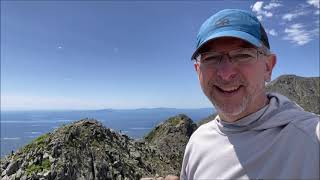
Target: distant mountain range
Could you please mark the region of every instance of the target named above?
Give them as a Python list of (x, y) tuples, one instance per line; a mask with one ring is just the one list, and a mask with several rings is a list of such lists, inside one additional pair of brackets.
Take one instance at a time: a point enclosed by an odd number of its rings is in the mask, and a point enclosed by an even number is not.
[(170, 108), (162, 107), (160, 108), (146, 108), (128, 109), (106, 109), (94, 110), (90, 110), (92, 113), (92, 111), (101, 112), (132, 112), (136, 113), (145, 112), (166, 112), (189, 111), (214, 111), (214, 109), (213, 107), (203, 108)]
[[(197, 125), (187, 115), (179, 114), (159, 124), (142, 139), (138, 140), (131, 139), (127, 135), (116, 132), (111, 129), (105, 127), (98, 121), (91, 119), (84, 119), (61, 127), (52, 132), (42, 135), (29, 144), (2, 159), (1, 162), (2, 179), (139, 179), (145, 177), (150, 177), (154, 178), (171, 174), (178, 175), (180, 171), (184, 149), (191, 135), (200, 125), (213, 119), (216, 116), (213, 114)], [(267, 88), (269, 92), (277, 92), (286, 95), (307, 110), (319, 114), (319, 78), (305, 78), (292, 75), (286, 75), (278, 78), (268, 84)], [(159, 108), (160, 111), (173, 109)], [(144, 111), (147, 109), (140, 109), (137, 111)]]

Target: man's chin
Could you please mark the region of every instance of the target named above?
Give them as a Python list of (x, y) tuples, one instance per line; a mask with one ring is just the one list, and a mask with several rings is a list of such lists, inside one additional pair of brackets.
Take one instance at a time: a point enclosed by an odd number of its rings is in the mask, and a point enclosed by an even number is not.
[(243, 103), (245, 104), (234, 106), (221, 106), (217, 104), (214, 104), (215, 107), (219, 115), (223, 115), (221, 116), (229, 119), (234, 119), (242, 116), (240, 115), (243, 114), (247, 106), (246, 107), (246, 103)]
[(243, 112), (243, 110), (242, 109), (235, 111), (220, 110), (222, 109), (218, 110), (218, 113), (221, 114), (226, 117), (236, 117), (240, 116)]

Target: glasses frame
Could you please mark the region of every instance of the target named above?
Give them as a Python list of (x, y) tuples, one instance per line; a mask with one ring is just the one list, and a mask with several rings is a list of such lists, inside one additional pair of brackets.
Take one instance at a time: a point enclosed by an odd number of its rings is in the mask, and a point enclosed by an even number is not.
[[(261, 55), (269, 56), (271, 53), (269, 49), (267, 47), (263, 46), (259, 48), (251, 48), (254, 49), (258, 52), (257, 53), (256, 59), (258, 59), (258, 54), (263, 54)], [(221, 55), (220, 63), (221, 61), (223, 57), (223, 56), (227, 55), (229, 60), (233, 65), (234, 63), (235, 62), (231, 61), (230, 53), (229, 55), (230, 52), (230, 51), (226, 53), (222, 53), (218, 52), (216, 53)], [(196, 55), (194, 59), (191, 59), (195, 62), (193, 63), (201, 64), (199, 57), (201, 54), (202, 53), (198, 53), (197, 56)], [(235, 50), (248, 49), (252, 49), (250, 48), (240, 48), (238, 49)], [(210, 51), (208, 52), (204, 52), (206, 53), (210, 53)]]

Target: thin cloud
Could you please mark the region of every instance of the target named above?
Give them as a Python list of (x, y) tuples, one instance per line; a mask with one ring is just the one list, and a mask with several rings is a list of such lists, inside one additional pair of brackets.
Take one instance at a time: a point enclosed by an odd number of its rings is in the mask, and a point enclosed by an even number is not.
[(272, 29), (268, 31), (269, 34), (273, 36), (277, 36), (279, 34), (274, 30), (276, 29)]
[(265, 12), (264, 16), (265, 15), (267, 17), (272, 17), (274, 15), (270, 12)]
[(270, 12), (266, 11), (262, 9), (263, 5), (264, 2), (262, 1), (257, 1), (252, 7), (252, 11), (258, 13), (256, 14), (260, 15), (260, 19), (262, 20), (262, 15), (267, 17), (271, 17), (274, 15)]
[(320, 0), (307, 0), (307, 4), (312, 7), (317, 9), (314, 9), (313, 14), (317, 16), (319, 16), (320, 12), (319, 10), (320, 6)]
[(263, 7), (263, 9), (270, 10), (281, 6), (283, 5), (277, 2), (272, 2), (267, 5)]
[(294, 23), (287, 27), (286, 26), (284, 31), (285, 35), (284, 35), (283, 39), (288, 40), (293, 43), (297, 45), (302, 45), (306, 44), (315, 39), (319, 37), (319, 24), (315, 23), (313, 26), (310, 22), (308, 25), (304, 25), (296, 22), (300, 21), (299, 18), (301, 16), (317, 15), (317, 14), (319, 10), (318, 8), (315, 12), (313, 7), (319, 8), (317, 4), (319, 4), (319, 0), (315, 1), (312, 1), (308, 0), (306, 4), (299, 4), (299, 9), (296, 9), (293, 11), (283, 15), (282, 18), (285, 22), (292, 22)]
[[(253, 13), (255, 13), (257, 17), (260, 21), (264, 21), (265, 26), (269, 29), (265, 29), (268, 35), (273, 36), (280, 36), (283, 40), (287, 40), (293, 44), (298, 45), (304, 45), (315, 39), (319, 38), (319, 21), (313, 23), (314, 16), (318, 17), (320, 13), (319, 12), (319, 0), (307, 0), (299, 2), (296, 6), (288, 6), (283, 2), (275, 0), (271, 0), (270, 2), (262, 1), (258, 1), (253, 4), (250, 7)], [(309, 16), (310, 23), (301, 24), (305, 21), (303, 18), (307, 18)]]
[(287, 28), (286, 27), (284, 31), (286, 34), (287, 35), (283, 38), (286, 40), (288, 40), (298, 45), (302, 45), (306, 44), (312, 40), (312, 35), (313, 33), (304, 29), (305, 27), (304, 25), (297, 23), (292, 25)]
[(313, 36), (319, 36), (319, 26), (310, 31)]
[(290, 13), (284, 14), (282, 17), (283, 20), (291, 21), (296, 18), (300, 16), (306, 15), (308, 13), (305, 11), (299, 11), (301, 12)]
[(264, 18), (260, 15), (257, 16), (257, 17), (259, 21), (262, 21), (263, 19)]
[(264, 2), (260, 1), (257, 1), (252, 7), (252, 11), (254, 12), (258, 12), (257, 13), (262, 11), (262, 7)]
[(318, 0), (307, 0), (307, 3), (319, 9), (320, 5), (320, 1)]
[(274, 1), (272, 1), (268, 4), (265, 4), (265, 6), (263, 1), (258, 1), (253, 5), (251, 7), (252, 11), (256, 13), (257, 14), (257, 18), (261, 21), (263, 20), (263, 17), (267, 17), (268, 18), (275, 16), (274, 15), (271, 11), (271, 10), (276, 8), (282, 6), (282, 4), (278, 2)]

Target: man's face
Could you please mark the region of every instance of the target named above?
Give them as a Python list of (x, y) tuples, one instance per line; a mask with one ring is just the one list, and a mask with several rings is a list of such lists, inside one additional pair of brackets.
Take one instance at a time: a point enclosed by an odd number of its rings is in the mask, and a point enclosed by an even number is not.
[[(271, 79), (272, 68), (274, 67), (276, 59), (274, 55), (267, 56), (259, 53), (258, 59), (245, 65), (237, 65), (230, 62), (228, 56), (224, 55), (221, 63), (217, 66), (205, 66), (200, 63), (196, 63), (195, 66), (202, 89), (205, 94), (214, 105), (223, 120), (232, 122), (237, 120), (262, 108), (267, 102), (265, 90), (265, 82)], [(213, 51), (223, 53), (227, 53), (230, 51), (245, 48), (254, 48), (252, 45), (242, 40), (235, 38), (219, 38), (208, 43), (200, 50), (207, 52)]]

